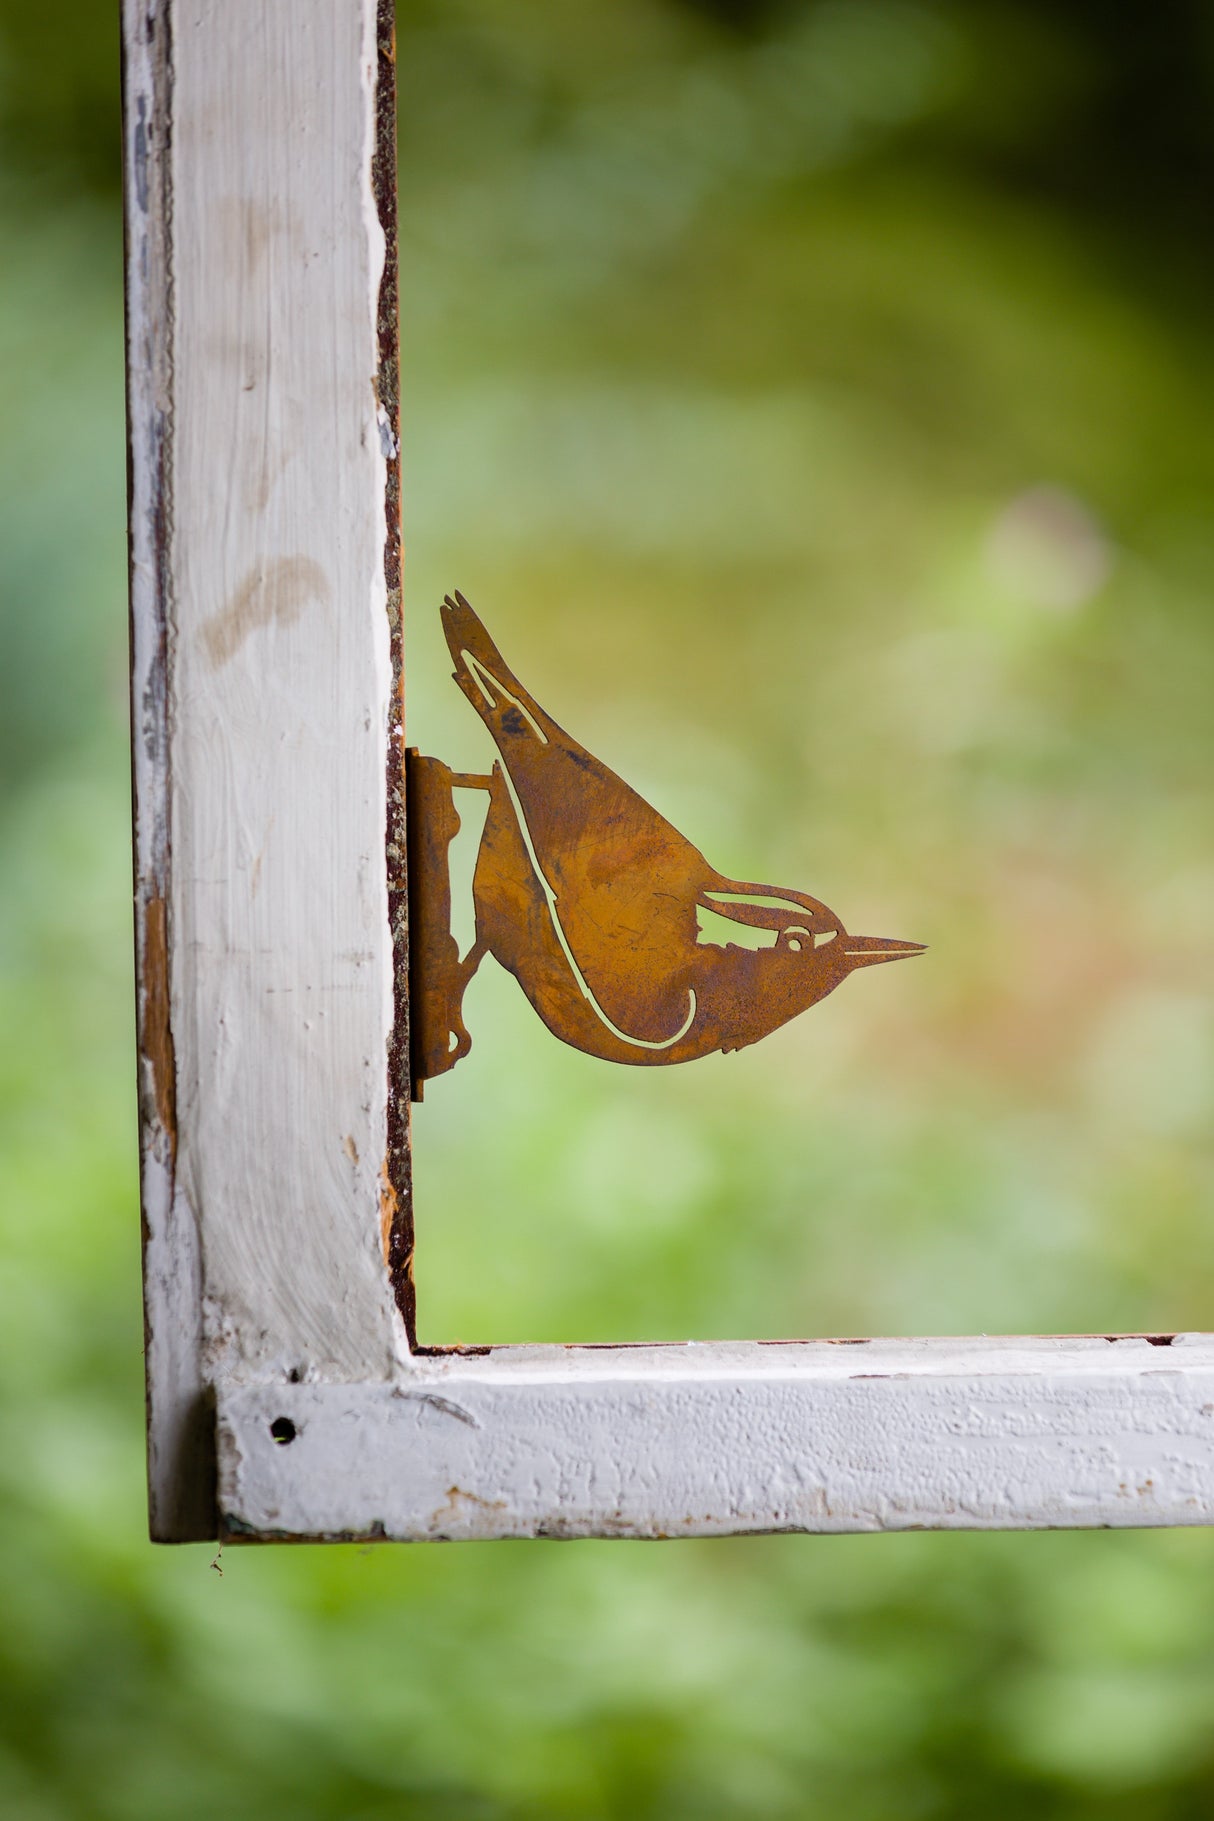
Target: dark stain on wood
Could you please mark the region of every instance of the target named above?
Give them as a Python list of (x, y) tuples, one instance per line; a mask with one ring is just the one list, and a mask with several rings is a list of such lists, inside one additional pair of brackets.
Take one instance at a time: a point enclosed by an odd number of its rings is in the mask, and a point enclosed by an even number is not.
[(325, 570), (313, 559), (302, 555), (268, 560), (249, 571), (224, 607), (205, 622), (201, 636), (211, 669), (218, 669), (231, 662), (252, 632), (272, 626), (287, 628), (295, 624), (311, 603), (327, 604), (332, 596)]
[(402, 602), (402, 546), (400, 516), (400, 421), (398, 256), (396, 151), (395, 0), (379, 0), (377, 14), (376, 130), (371, 181), (386, 246), (377, 313), (378, 359), (376, 390), (386, 461), (384, 565), (393, 675), (386, 762), (387, 803), (386, 852), (389, 918), (393, 961), (393, 1021), (388, 1055), (387, 1152), (382, 1173), (380, 1207), (390, 1281), (411, 1348), (416, 1345), (416, 1310), (413, 1274), (414, 1234), (411, 1156), (411, 1099), (407, 827)]

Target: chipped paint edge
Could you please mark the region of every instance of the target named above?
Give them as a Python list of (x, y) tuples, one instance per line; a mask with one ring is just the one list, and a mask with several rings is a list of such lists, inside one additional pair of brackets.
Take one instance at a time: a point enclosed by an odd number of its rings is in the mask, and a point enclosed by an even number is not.
[(169, 148), (172, 84), (171, 22), (167, 0), (123, 0), (123, 128), (128, 440), (128, 530), (137, 1046), (150, 1532), (155, 1539), (208, 1538), (216, 1533), (213, 1401), (201, 1370), (201, 1270), (199, 1237), (191, 1214), (176, 1191), (177, 1069), (170, 1000), (172, 844), (170, 823), (169, 696), (172, 626), (169, 556), (173, 510), (171, 439), (173, 343), (172, 206)]
[(387, 1146), (381, 1181), (381, 1222), (386, 1266), (409, 1347), (416, 1347), (416, 1299), (413, 1271), (415, 1234), (413, 1205), (411, 1112), (412, 1100), (409, 974), (408, 852), (406, 818), (406, 764), (400, 451), (401, 433), (396, 138), (396, 47), (395, 0), (377, 0), (376, 140), (372, 160), (372, 187), (384, 240), (384, 259), (379, 291), (377, 325), (380, 357), (377, 390), (386, 461), (384, 565), (392, 667), (391, 708), (386, 757), (387, 816), (385, 842), (392, 971), (393, 1013), (388, 1055)]

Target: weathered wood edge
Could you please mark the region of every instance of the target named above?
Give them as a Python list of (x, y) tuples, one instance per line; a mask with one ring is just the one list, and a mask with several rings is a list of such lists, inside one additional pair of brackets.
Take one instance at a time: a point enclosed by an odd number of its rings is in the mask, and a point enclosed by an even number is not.
[(201, 1368), (202, 1296), (199, 1237), (189, 1208), (176, 1194), (176, 1061), (170, 1009), (171, 883), (169, 676), (173, 630), (169, 578), (173, 499), (171, 436), (173, 343), (172, 207), (170, 149), (172, 77), (171, 20), (166, 0), (124, 0), (122, 15), (127, 372), (129, 553), (135, 944), (150, 1532), (155, 1539), (207, 1539), (216, 1533), (213, 1407)]
[(397, 1385), (246, 1387), (221, 1392), (218, 1413), (221, 1532), (232, 1541), (475, 1540), (533, 1537), (661, 1538), (776, 1532), (828, 1533), (917, 1529), (1021, 1529), (1203, 1525), (1214, 1521), (1214, 1335), (1177, 1336), (1166, 1349), (1146, 1337), (1116, 1338), (753, 1343), (653, 1348), (519, 1348), (417, 1363)]
[(393, 1018), (388, 1060), (387, 1141), (381, 1200), (381, 1221), (390, 1279), (410, 1347), (416, 1347), (416, 1301), (413, 1271), (415, 1241), (411, 1149), (412, 1088), (410, 1054), (408, 867), (400, 454), (399, 263), (397, 217), (395, 0), (377, 0), (376, 142), (372, 170), (372, 185), (385, 242), (378, 315), (380, 360), (377, 389), (387, 448), (385, 575), (391, 644), (393, 718), (388, 740), (386, 858), (393, 975)]

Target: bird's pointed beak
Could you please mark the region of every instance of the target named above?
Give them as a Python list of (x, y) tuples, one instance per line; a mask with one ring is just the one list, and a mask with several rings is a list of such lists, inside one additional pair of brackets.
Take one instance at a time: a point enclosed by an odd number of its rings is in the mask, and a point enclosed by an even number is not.
[(924, 952), (925, 945), (893, 939), (841, 935), (839, 939), (851, 969), (907, 958)]

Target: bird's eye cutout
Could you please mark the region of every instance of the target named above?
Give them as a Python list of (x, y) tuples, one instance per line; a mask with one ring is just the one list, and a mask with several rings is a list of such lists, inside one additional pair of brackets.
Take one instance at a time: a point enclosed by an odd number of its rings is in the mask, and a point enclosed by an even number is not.
[(813, 946), (813, 940), (809, 931), (801, 926), (786, 926), (781, 933), (781, 939), (788, 949), (794, 952), (799, 952), (804, 948)]

